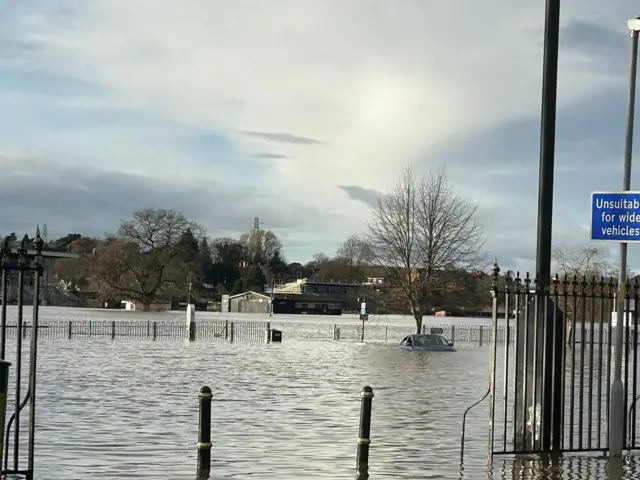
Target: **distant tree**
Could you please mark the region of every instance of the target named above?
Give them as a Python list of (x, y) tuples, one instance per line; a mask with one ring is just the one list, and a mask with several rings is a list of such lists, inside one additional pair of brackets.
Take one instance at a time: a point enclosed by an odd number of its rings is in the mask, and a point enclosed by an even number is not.
[(379, 199), (373, 210), (373, 217), (368, 226), (367, 239), (370, 245), (373, 262), (382, 270), (392, 283), (393, 288), (400, 292), (408, 304), (415, 321), (417, 333), (421, 332), (423, 315), (431, 310), (444, 292), (463, 294), (456, 280), (457, 272), (477, 269), (484, 261), (482, 228), (477, 217), (477, 208), (456, 192), (448, 180), (445, 168), (434, 169), (426, 175), (418, 177), (407, 167), (391, 193)]
[[(604, 252), (600, 246), (587, 245), (570, 247), (558, 246), (552, 250), (552, 258), (556, 262), (558, 275), (563, 281), (569, 295), (578, 295), (578, 290), (582, 292), (586, 286), (586, 295), (597, 295), (598, 291), (592, 291), (592, 280), (599, 281), (601, 277), (618, 275), (618, 271), (611, 262), (607, 260)], [(567, 345), (571, 345), (572, 332), (574, 323), (581, 318), (596, 318), (601, 316), (601, 311), (593, 312), (593, 308), (599, 309), (603, 307), (602, 303), (596, 304), (587, 300), (587, 297), (578, 296), (575, 301), (561, 302), (564, 310), (567, 329), (566, 341)], [(626, 273), (631, 277), (631, 270)], [(610, 308), (616, 308), (612, 304)]]
[(83, 235), (76, 233), (71, 233), (64, 236), (54, 240), (50, 241), (46, 247), (47, 250), (51, 250), (59, 252), (69, 252), (73, 243), (77, 240), (83, 237)]
[(247, 260), (250, 264), (257, 263), (263, 265), (268, 265), (274, 256), (282, 250), (282, 245), (276, 234), (270, 230), (255, 229), (250, 232), (243, 234), (240, 238), (240, 243), (246, 247)]
[(233, 288), (231, 294), (234, 295), (240, 294), (245, 292), (250, 289), (249, 288), (246, 279), (242, 278), (238, 278), (234, 283)]
[(353, 281), (362, 281), (366, 279), (367, 275), (367, 268), (372, 259), (371, 247), (367, 241), (356, 235), (350, 235), (337, 250), (335, 261), (341, 264), (344, 271), (343, 278)]
[(165, 293), (182, 286), (177, 284), (176, 278), (185, 278), (175, 272), (184, 272), (184, 262), (180, 257), (185, 254), (186, 242), (190, 237), (189, 230), (196, 239), (202, 236), (204, 230), (200, 225), (188, 220), (183, 214), (170, 210), (157, 210), (147, 209), (133, 213), (133, 219), (121, 223), (117, 235), (108, 237), (105, 242), (96, 249), (93, 264), (93, 277), (108, 289), (110, 293), (140, 301), (145, 310), (149, 310), (150, 305)]
[(570, 247), (558, 246), (553, 249), (552, 258), (556, 262), (559, 275), (564, 276), (582, 276), (586, 275), (591, 276), (607, 276), (615, 273), (615, 268), (610, 261), (606, 259), (604, 252), (600, 246), (588, 245)]
[(246, 279), (247, 285), (249, 289), (261, 292), (264, 291), (264, 288), (267, 283), (267, 279), (262, 266), (257, 264), (253, 264), (255, 265), (250, 266), (248, 270)]
[(228, 286), (233, 285), (240, 276), (240, 267), (244, 257), (244, 247), (238, 240), (226, 237), (221, 237), (213, 240), (210, 247), (213, 261), (212, 279), (215, 278), (215, 283), (222, 283)]
[(214, 274), (214, 267), (211, 250), (206, 237), (201, 240), (199, 247), (200, 267), (200, 276), (203, 282), (204, 283), (213, 284), (217, 283)]

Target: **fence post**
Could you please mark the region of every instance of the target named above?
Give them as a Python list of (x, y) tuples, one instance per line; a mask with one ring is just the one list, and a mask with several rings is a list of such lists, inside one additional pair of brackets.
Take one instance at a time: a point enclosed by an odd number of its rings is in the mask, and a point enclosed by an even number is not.
[(205, 480), (209, 478), (211, 466), (211, 414), (212, 392), (209, 386), (204, 386), (200, 389), (199, 396), (199, 422), (198, 431), (197, 454), (197, 479)]
[(230, 322), (230, 329), (229, 336), (229, 340), (232, 344), (234, 342), (235, 326), (235, 322)]
[(267, 322), (266, 326), (265, 335), (265, 343), (269, 344), (271, 341), (271, 326), (270, 322)]
[(373, 389), (369, 386), (365, 386), (362, 390), (361, 395), (362, 399), (361, 404), (359, 432), (357, 443), (357, 461), (356, 480), (365, 480), (369, 478), (368, 468), (369, 461), (370, 433), (372, 406), (372, 400), (374, 396)]
[(186, 318), (188, 326), (188, 337), (189, 341), (196, 341), (196, 335), (195, 312), (195, 305), (191, 304), (187, 304), (187, 309)]
[(68, 324), (68, 339), (71, 339), (72, 337), (72, 321), (69, 321)]
[(111, 339), (114, 340), (116, 335), (116, 322), (114, 321), (112, 321), (112, 326)]
[(480, 325), (479, 330), (479, 346), (482, 346), (483, 344), (483, 327), (484, 326)]
[(152, 334), (153, 336), (153, 340), (156, 340), (157, 338), (157, 322), (154, 321), (153, 324)]

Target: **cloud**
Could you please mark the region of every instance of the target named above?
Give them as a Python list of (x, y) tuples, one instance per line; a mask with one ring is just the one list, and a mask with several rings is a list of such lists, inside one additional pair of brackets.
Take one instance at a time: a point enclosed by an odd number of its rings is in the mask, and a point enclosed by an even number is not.
[(274, 200), (267, 190), (240, 184), (230, 184), (226, 182), (198, 182), (176, 178), (161, 181), (147, 176), (128, 174), (60, 163), (47, 158), (25, 155), (0, 153), (0, 164), (3, 174), (0, 178), (0, 204), (4, 206), (0, 232), (29, 233), (38, 224), (47, 224), (50, 237), (63, 236), (70, 232), (78, 232), (88, 235), (100, 235), (117, 229), (120, 221), (130, 218), (134, 211), (146, 208), (164, 208), (176, 210), (205, 226), (211, 236), (238, 236), (250, 229), (255, 216), (265, 219), (265, 228), (274, 229), (286, 245), (289, 258), (295, 260), (305, 260), (309, 248), (320, 250), (334, 238), (336, 230), (341, 230), (348, 219), (335, 212), (326, 212), (315, 206), (300, 206), (286, 215), (281, 214), (287, 202)]
[(345, 192), (351, 199), (360, 201), (371, 207), (376, 205), (377, 201), (383, 194), (380, 192), (372, 189), (368, 189), (353, 185), (343, 186), (345, 185), (339, 185), (338, 187)]
[[(369, 215), (371, 199), (393, 187), (402, 167), (410, 163), (418, 170), (445, 163), (456, 186), (481, 207), (490, 250), (506, 261), (526, 263), (534, 256), (544, 3), (521, 0), (493, 0), (488, 3), (460, 2), (360, 0), (187, 1), (151, 0), (63, 0), (30, 2), (12, 1), (0, 3), (0, 149), (51, 159), (51, 179), (59, 169), (73, 169), (70, 178), (107, 196), (89, 172), (100, 172), (115, 192), (125, 176), (147, 186), (141, 191), (159, 205), (187, 209), (200, 218), (212, 209), (210, 227), (234, 230), (260, 213), (266, 224), (285, 224), (293, 248), (309, 256), (319, 249), (330, 253), (346, 235), (362, 229)], [(635, 12), (632, 0), (568, 0), (563, 3), (558, 98), (559, 103), (554, 241), (587, 242), (588, 190), (619, 187), (628, 64), (627, 15)], [(140, 202), (124, 194), (126, 206), (115, 197), (98, 207), (111, 230), (125, 210)], [(64, 194), (63, 189), (41, 185), (60, 224), (78, 222), (52, 196)], [(26, 201), (37, 215), (25, 207), (19, 212), (24, 218), (40, 217), (34, 201)], [(198, 190), (204, 200), (192, 200), (191, 188)], [(159, 188), (164, 192), (158, 198), (149, 193)]]
[(298, 136), (286, 133), (272, 133), (264, 132), (242, 131), (243, 134), (279, 143), (285, 143), (303, 145), (324, 145), (326, 142), (310, 138)]
[(284, 159), (289, 158), (288, 156), (280, 154), (262, 152), (264, 153), (259, 153), (255, 156), (258, 158), (273, 159)]

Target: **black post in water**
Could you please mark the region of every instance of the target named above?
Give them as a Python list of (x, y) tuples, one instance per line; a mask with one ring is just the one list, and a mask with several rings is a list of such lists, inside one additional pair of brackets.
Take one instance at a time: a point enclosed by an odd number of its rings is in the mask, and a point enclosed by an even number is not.
[(212, 392), (209, 386), (204, 386), (200, 389), (199, 396), (199, 425), (197, 449), (197, 475), (196, 480), (204, 480), (209, 479), (211, 464), (211, 414)]
[(2, 303), (0, 315), (0, 359), (5, 360), (6, 340), (6, 327), (7, 307), (9, 299), (9, 292), (10, 272), (9, 257), (11, 253), (8, 237), (5, 237), (1, 247), (0, 248), (0, 268), (2, 271), (1, 285), (2, 295)]
[(370, 434), (372, 407), (372, 400), (374, 396), (371, 386), (366, 386), (362, 389), (361, 396), (362, 397), (361, 404), (359, 434), (357, 444), (357, 461), (356, 480), (365, 480), (369, 478), (369, 458)]
[(31, 267), (33, 274), (33, 286), (32, 291), (33, 299), (32, 322), (30, 350), (29, 373), (28, 381), (29, 389), (29, 402), (28, 427), (29, 431), (28, 454), (28, 471), (33, 473), (35, 462), (35, 433), (36, 419), (35, 415), (36, 401), (37, 349), (38, 343), (39, 311), (41, 288), (41, 281), (44, 270), (42, 251), (44, 243), (38, 226), (36, 233), (36, 237), (34, 241), (35, 253)]
[(518, 370), (516, 387), (519, 392), (528, 392), (524, 399), (524, 407), (516, 419), (516, 427), (519, 439), (516, 446), (519, 451), (538, 450), (547, 452), (561, 449), (562, 411), (562, 376), (564, 343), (563, 338), (564, 325), (557, 325), (559, 318), (548, 296), (551, 273), (552, 226), (556, 113), (559, 36), (560, 0), (546, 0), (540, 146), (538, 215), (537, 226), (536, 275), (538, 281), (536, 300), (530, 315), (519, 315), (517, 329), (532, 342), (528, 347), (519, 349), (519, 356), (516, 360)]

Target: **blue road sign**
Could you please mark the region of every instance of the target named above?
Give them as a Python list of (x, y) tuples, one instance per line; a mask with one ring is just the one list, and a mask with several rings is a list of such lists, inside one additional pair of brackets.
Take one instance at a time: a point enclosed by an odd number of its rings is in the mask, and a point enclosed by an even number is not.
[(598, 241), (605, 241), (621, 243), (629, 243), (640, 242), (640, 192), (593, 192), (591, 200), (591, 240)]

